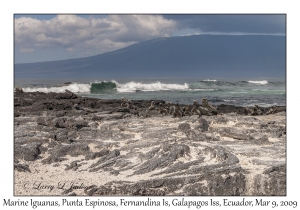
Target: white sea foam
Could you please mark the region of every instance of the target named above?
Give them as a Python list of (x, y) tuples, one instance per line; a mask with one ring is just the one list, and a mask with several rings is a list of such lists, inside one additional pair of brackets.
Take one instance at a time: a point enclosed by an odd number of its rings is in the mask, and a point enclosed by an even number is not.
[(219, 89), (217, 89), (189, 89), (189, 91), (215, 91)]
[(261, 107), (270, 107), (275, 105), (278, 106), (278, 104), (276, 103), (245, 103), (243, 104), (242, 105), (242, 106), (247, 107), (252, 107), (256, 105), (257, 105)]
[(152, 83), (147, 84), (139, 82), (134, 82), (134, 81), (123, 84), (117, 82), (113, 80), (111, 81), (116, 84), (117, 88), (117, 91), (120, 92), (135, 92), (136, 90), (145, 91), (152, 91), (171, 90), (186, 90), (189, 88), (187, 83), (183, 84), (184, 85), (178, 84), (167, 84), (159, 82), (159, 81)]
[(226, 100), (224, 99), (225, 102), (236, 102), (236, 100)]
[(255, 81), (250, 80), (250, 81), (247, 82), (260, 85), (264, 85), (269, 83), (268, 82), (267, 80)]
[(217, 82), (217, 80), (213, 80), (207, 79), (205, 80), (201, 80), (203, 81), (216, 82)]
[(74, 83), (72, 84), (67, 86), (53, 87), (37, 87), (33, 88), (29, 87), (25, 88), (22, 89), (26, 92), (34, 92), (36, 91), (48, 93), (51, 92), (61, 93), (65, 92), (66, 89), (72, 92), (77, 93), (83, 93), (90, 92), (90, 90), (91, 84), (82, 84)]

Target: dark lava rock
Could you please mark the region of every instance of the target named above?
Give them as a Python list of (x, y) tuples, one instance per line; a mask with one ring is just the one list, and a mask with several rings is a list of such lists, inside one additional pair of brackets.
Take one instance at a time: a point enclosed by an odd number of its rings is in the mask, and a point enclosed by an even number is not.
[[(94, 172), (99, 170), (105, 167), (111, 166), (115, 164), (117, 159), (118, 159), (120, 155), (120, 151), (118, 150), (113, 150), (108, 154), (101, 157), (100, 158), (97, 162), (91, 165), (90, 168), (93, 168), (89, 171), (92, 172)], [(95, 167), (99, 165), (100, 165), (99, 167), (95, 168)]]
[(71, 170), (72, 169), (74, 171), (78, 169), (80, 165), (81, 167), (81, 164), (76, 164), (81, 161), (77, 160), (72, 162), (71, 161), (70, 165), (66, 165), (68, 166), (64, 169), (67, 171), (67, 170)]
[(14, 170), (16, 170), (20, 172), (31, 172), (29, 168), (29, 165), (23, 164), (15, 164), (14, 166)]
[(105, 150), (102, 150), (99, 152), (90, 153), (85, 156), (85, 159), (88, 160), (98, 158), (103, 156), (109, 154), (109, 150), (107, 149), (103, 149)]
[(33, 142), (31, 143), (30, 143), (25, 146), (15, 145), (14, 154), (14, 158), (17, 159), (24, 159), (26, 161), (32, 161), (36, 160), (39, 154), (41, 153), (39, 148), (41, 145), (41, 143)]
[(196, 130), (200, 130), (202, 132), (208, 131), (209, 125), (209, 124), (205, 119), (201, 117), (198, 121), (199, 123), (195, 128)]
[(73, 128), (80, 129), (84, 127), (88, 127), (88, 122), (83, 120), (78, 120), (74, 122), (68, 123), (67, 121), (66, 124), (69, 128)]
[(50, 123), (53, 119), (53, 117), (38, 117), (36, 121), (38, 125), (41, 125), (46, 126), (50, 125)]
[(77, 130), (82, 128), (84, 127), (88, 127), (88, 122), (83, 120), (77, 120), (73, 118), (67, 117), (69, 118), (63, 117), (59, 118), (55, 118), (51, 121), (51, 125), (54, 127), (59, 128), (66, 128), (73, 129)]
[(67, 145), (61, 145), (57, 146), (60, 148), (56, 148), (52, 149), (54, 150), (52, 154), (47, 158), (42, 161), (43, 164), (50, 164), (54, 162), (60, 162), (66, 159), (61, 157), (68, 155), (69, 155), (73, 157), (77, 157), (79, 155), (87, 155), (90, 151), (90, 150), (87, 144), (79, 143), (73, 143), (75, 144)]
[(259, 195), (265, 195), (282, 196), (286, 196), (286, 164), (283, 164), (278, 166), (274, 166), (270, 168), (265, 170), (262, 174), (258, 174), (254, 179), (254, 193), (252, 194)]
[(55, 97), (55, 99), (76, 99), (77, 97), (77, 95), (68, 90), (65, 90), (65, 93), (57, 94)]
[(59, 157), (67, 155), (69, 155), (73, 157), (77, 157), (79, 155), (86, 155), (90, 150), (88, 145), (83, 143), (75, 143), (75, 144), (59, 146), (61, 147), (57, 150), (55, 152), (53, 155), (59, 156)]
[(128, 108), (116, 108), (118, 109), (114, 110), (114, 112), (125, 112), (130, 113), (130, 109)]
[(239, 196), (243, 194), (245, 190), (245, 186), (246, 182), (244, 174), (240, 173), (238, 173), (232, 176), (230, 175), (223, 177), (219, 175), (215, 176), (213, 174), (212, 179), (212, 180), (208, 185), (208, 195), (213, 196)]
[[(280, 119), (267, 123), (262, 117), (242, 116), (244, 108), (230, 105), (221, 105), (217, 108), (219, 113), (229, 113), (224, 115), (206, 116), (198, 118), (194, 116), (171, 119), (171, 115), (161, 116), (157, 110), (149, 110), (150, 101), (140, 100), (132, 101), (137, 110), (120, 108), (120, 100), (106, 100), (80, 97), (66, 90), (65, 93), (16, 92), (14, 100), (15, 110), (14, 137), (15, 151), (14, 168), (19, 171), (30, 172), (29, 166), (20, 164), (19, 160), (32, 161), (43, 157), (44, 152), (49, 156), (41, 161), (51, 167), (63, 166), (61, 162), (67, 160), (67, 156), (77, 157), (82, 154), (86, 159), (76, 160), (67, 165), (65, 170), (78, 170), (81, 165), (88, 164), (89, 168), (82, 170), (82, 173), (94, 173), (96, 178), (99, 173), (104, 171), (111, 176), (116, 176), (114, 180), (101, 186), (92, 186), (83, 190), (88, 195), (111, 195), (130, 196), (135, 195), (158, 196), (166, 195), (179, 196), (189, 196), (215, 195), (219, 196), (246, 195), (286, 195), (286, 165), (279, 165), (284, 161), (285, 149), (284, 149), (286, 130), (285, 122)], [(267, 169), (258, 174), (249, 168), (243, 170), (244, 162), (240, 162), (237, 156), (248, 160), (252, 164), (259, 164)], [(141, 118), (155, 116), (157, 120), (161, 119), (172, 124), (164, 123), (159, 126)], [(97, 143), (97, 152), (91, 151), (89, 147), (89, 143)], [(127, 181), (124, 175), (135, 176), (133, 182)], [(276, 157), (274, 161), (262, 161), (266, 157)], [(64, 192), (69, 195), (77, 195), (71, 189)], [(278, 141), (269, 142), (267, 138), (278, 138)], [(177, 131), (183, 131), (187, 136), (177, 135)], [(228, 121), (237, 123), (233, 126), (227, 125)], [(155, 100), (156, 106), (163, 101)], [(67, 171), (75, 175), (81, 171), (74, 172)], [(172, 123), (181, 123), (177, 127)], [(253, 149), (252, 146), (263, 145)], [(223, 136), (233, 138), (228, 140)], [(254, 162), (253, 155), (258, 160)]]
[(246, 132), (236, 129), (237, 128), (227, 127), (219, 127), (221, 128), (216, 128), (216, 131), (218, 131), (222, 137), (227, 137), (239, 140), (252, 140), (253, 138), (253, 137), (247, 134), (244, 133)]
[(191, 130), (191, 128), (190, 124), (186, 123), (182, 123), (178, 125), (178, 130), (184, 132), (189, 131), (187, 130)]
[(161, 151), (156, 153), (154, 157), (147, 161), (141, 164), (138, 168), (133, 174), (142, 174), (150, 172), (160, 168), (163, 168), (172, 165), (177, 159), (186, 155), (189, 155), (190, 151), (190, 150), (189, 146), (182, 144), (175, 144), (171, 145), (167, 144), (163, 144), (162, 149)]
[(14, 117), (18, 117), (22, 115), (19, 113), (14, 112)]
[[(67, 160), (67, 158), (58, 157), (52, 156), (49, 157), (43, 160), (42, 161), (43, 164), (51, 164), (57, 162), (61, 162)], [(53, 166), (56, 167), (56, 166), (57, 165)]]
[(72, 141), (73, 140), (69, 139), (68, 134), (68, 130), (66, 129), (59, 129), (55, 131), (53, 135), (53, 138), (55, 141), (67, 143), (71, 143)]

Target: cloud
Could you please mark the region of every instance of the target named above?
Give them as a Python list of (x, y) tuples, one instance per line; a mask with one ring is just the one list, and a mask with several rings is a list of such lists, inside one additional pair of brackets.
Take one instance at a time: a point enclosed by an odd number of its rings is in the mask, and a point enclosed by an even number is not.
[(138, 42), (159, 37), (163, 37), (170, 36), (176, 29), (176, 22), (173, 20), (168, 20), (159, 15), (110, 15), (103, 17), (92, 16), (85, 18), (74, 15), (57, 15), (55, 18), (40, 20), (30, 17), (21, 17), (15, 19), (15, 46), (19, 48), (19, 52), (25, 53), (32, 52), (37, 48), (45, 49), (58, 48), (62, 48), (66, 52), (74, 54), (76, 52), (78, 56), (97, 54), (119, 49)]
[[(49, 16), (42, 18), (43, 15), (37, 15), (15, 16), (15, 47), (16, 51), (15, 62), (33, 62), (49, 60), (66, 59), (89, 56), (112, 51), (128, 46), (135, 43), (160, 37), (177, 36), (209, 34), (214, 35), (285, 35), (285, 31), (286, 15), (196, 15), (184, 14), (182, 15), (63, 15)], [(23, 56), (26, 52), (27, 56)]]
[(163, 17), (169, 20), (173, 20), (177, 22), (178, 29), (184, 29), (188, 28), (197, 29), (203, 32), (224, 32), (228, 33), (233, 32), (259, 34), (257, 33), (268, 34), (285, 34), (286, 19), (286, 15), (282, 14), (258, 14), (260, 15), (252, 14), (231, 14), (213, 15), (209, 14), (201, 15), (188, 15), (163, 15)]
[(18, 51), (21, 53), (31, 53), (35, 51), (33, 48), (26, 48), (20, 47), (22, 48)]

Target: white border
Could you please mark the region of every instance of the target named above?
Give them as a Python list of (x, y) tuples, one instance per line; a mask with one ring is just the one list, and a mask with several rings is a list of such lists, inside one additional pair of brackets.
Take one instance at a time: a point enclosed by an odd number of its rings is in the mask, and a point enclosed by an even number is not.
[[(299, 200), (299, 196), (300, 182), (298, 177), (300, 172), (298, 163), (299, 161), (299, 138), (296, 132), (299, 126), (297, 119), (299, 115), (297, 111), (298, 106), (299, 86), (298, 88), (299, 78), (299, 23), (300, 21), (299, 8), (295, 1), (279, 1), (261, 0), (243, 1), (239, 0), (197, 1), (179, 1), (169, 0), (163, 1), (159, 0), (145, 1), (120, 1), (110, 0), (109, 2), (85, 0), (79, 4), (74, 1), (51, 0), (51, 1), (15, 0), (2, 2), (1, 11), (1, 64), (2, 79), (0, 87), (2, 99), (0, 104), (2, 112), (1, 129), (2, 133), (1, 138), (1, 180), (0, 187), (1, 209), (3, 205), (3, 198), (29, 200), (31, 197), (13, 197), (13, 143), (12, 145), (13, 137), (13, 14), (16, 13), (140, 13), (165, 13), (195, 13), (199, 14), (208, 13), (235, 13), (242, 14), (247, 13), (251, 14), (256, 13), (276, 13), (287, 14), (287, 161), (287, 197), (258, 197), (268, 200)], [(61, 197), (34, 197), (35, 200), (61, 200)], [(225, 197), (215, 197), (213, 198), (221, 201)], [(254, 200), (256, 197), (245, 197), (249, 200)], [(240, 197), (235, 197), (231, 200), (240, 200)], [(142, 198), (138, 197), (130, 199), (139, 200)], [(101, 198), (111, 200), (113, 197)], [(205, 200), (209, 200), (209, 197), (204, 197)]]

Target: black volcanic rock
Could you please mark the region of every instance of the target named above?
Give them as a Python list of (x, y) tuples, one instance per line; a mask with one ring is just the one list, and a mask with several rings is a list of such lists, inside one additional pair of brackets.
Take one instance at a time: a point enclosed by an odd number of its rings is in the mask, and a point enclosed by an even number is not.
[[(173, 118), (171, 114), (161, 116), (158, 110), (149, 110), (149, 101), (133, 100), (137, 114), (131, 112), (119, 112), (120, 100), (107, 100), (79, 97), (70, 92), (66, 98), (64, 93), (15, 92), (15, 101), (20, 102), (26, 100), (32, 104), (24, 103), (14, 107), (14, 111), (19, 114), (14, 119), (14, 159), (15, 187), (18, 193), (23, 187), (17, 183), (31, 181), (36, 177), (45, 177), (49, 182), (56, 183), (59, 176), (69, 173), (68, 177), (80, 178), (83, 184), (92, 180), (92, 186), (82, 189), (59, 190), (48, 192), (52, 195), (65, 195), (73, 192), (77, 195), (102, 195), (125, 196), (142, 195), (155, 196), (159, 195), (178, 196), (192, 196), (215, 195), (220, 196), (243, 195), (286, 195), (286, 121), (285, 112), (258, 116), (244, 115), (243, 108), (230, 105), (218, 105), (218, 115), (208, 116), (204, 115), (200, 117), (196, 115)], [(31, 195), (40, 195), (41, 191), (30, 191)], [(77, 110), (72, 108), (76, 104), (85, 110)]]

